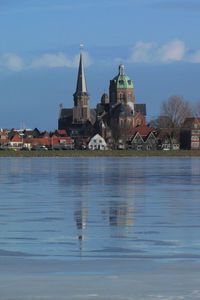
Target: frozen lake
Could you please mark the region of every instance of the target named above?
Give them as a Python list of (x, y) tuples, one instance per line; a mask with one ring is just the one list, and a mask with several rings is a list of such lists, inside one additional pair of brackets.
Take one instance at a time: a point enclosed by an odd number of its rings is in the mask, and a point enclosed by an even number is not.
[(106, 300), (113, 299), (126, 300), (159, 299), (163, 300), (200, 299), (200, 158), (98, 158), (0, 158), (0, 268), (0, 300), (67, 299), (85, 299)]

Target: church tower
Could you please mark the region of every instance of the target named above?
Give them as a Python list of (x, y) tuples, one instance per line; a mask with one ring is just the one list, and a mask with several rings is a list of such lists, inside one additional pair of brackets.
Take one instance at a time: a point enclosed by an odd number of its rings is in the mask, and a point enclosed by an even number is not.
[(85, 75), (84, 68), (82, 53), (81, 51), (80, 56), (79, 67), (77, 80), (76, 91), (73, 95), (74, 100), (73, 115), (73, 124), (83, 124), (90, 119), (89, 96), (88, 92), (87, 91)]
[(110, 79), (109, 96), (110, 102), (114, 104), (128, 104), (132, 106), (134, 106), (135, 102), (135, 100), (133, 88), (133, 82), (129, 77), (125, 75), (124, 70), (124, 66), (125, 65), (121, 64), (119, 66), (119, 71), (118, 75), (111, 80)]

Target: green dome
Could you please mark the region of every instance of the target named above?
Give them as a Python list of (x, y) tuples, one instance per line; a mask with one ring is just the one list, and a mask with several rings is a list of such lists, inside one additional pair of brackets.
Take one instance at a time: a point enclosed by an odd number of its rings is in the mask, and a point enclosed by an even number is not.
[(129, 77), (124, 74), (124, 66), (121, 64), (119, 67), (119, 73), (115, 78), (114, 76), (113, 80), (115, 83), (117, 88), (122, 89), (133, 88), (133, 82)]
[(133, 87), (133, 82), (128, 76), (124, 75), (118, 75), (113, 79), (116, 84), (116, 87), (120, 89), (134, 88)]

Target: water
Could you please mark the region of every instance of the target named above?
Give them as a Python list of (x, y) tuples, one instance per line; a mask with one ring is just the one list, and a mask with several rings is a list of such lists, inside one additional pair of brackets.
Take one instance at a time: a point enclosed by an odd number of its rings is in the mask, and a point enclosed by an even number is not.
[(187, 299), (200, 299), (200, 186), (200, 159), (196, 158), (0, 158), (0, 278), (0, 300), (27, 299), (109, 299), (132, 300), (145, 299), (165, 299), (170, 300)]

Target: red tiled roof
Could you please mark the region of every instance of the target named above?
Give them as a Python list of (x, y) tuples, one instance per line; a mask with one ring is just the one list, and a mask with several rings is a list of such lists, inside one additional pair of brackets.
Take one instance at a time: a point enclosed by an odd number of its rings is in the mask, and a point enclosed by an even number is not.
[(18, 134), (16, 132), (15, 134), (11, 139), (12, 142), (21, 142), (21, 140)]
[(140, 126), (133, 128), (132, 133), (133, 136), (137, 131), (141, 136), (147, 136), (150, 132), (154, 132), (155, 130), (151, 127), (144, 125), (145, 126)]
[(66, 130), (56, 130), (56, 133), (60, 135), (67, 135), (67, 134)]

